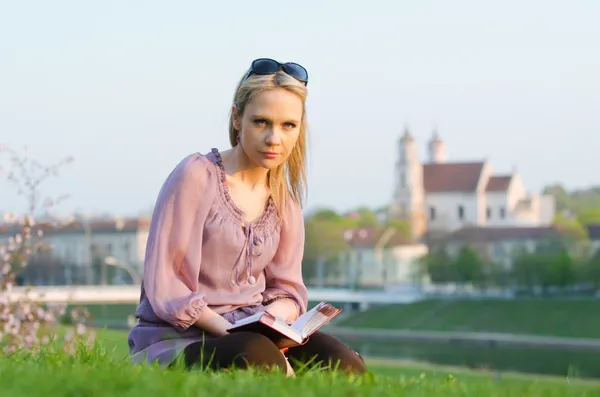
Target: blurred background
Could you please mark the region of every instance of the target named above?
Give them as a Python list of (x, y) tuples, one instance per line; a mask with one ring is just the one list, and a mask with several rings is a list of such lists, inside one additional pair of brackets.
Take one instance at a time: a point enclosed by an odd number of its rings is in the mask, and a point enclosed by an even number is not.
[(6, 242), (18, 226), (10, 214), (34, 213), (38, 221), (48, 221), (44, 239), (53, 249), (33, 257), (17, 277), (18, 290), (30, 286), (58, 301), (77, 291), (73, 303), (90, 309), (95, 326), (125, 329), (133, 324), (152, 209), (160, 186), (177, 162), (190, 153), (228, 148), (227, 122), (235, 85), (254, 58), (265, 57), (301, 63), (309, 70), (309, 197), (305, 208), (306, 242), (303, 266), (312, 304), (325, 299), (346, 309), (329, 330), (366, 356), (466, 366), (491, 370), (600, 377), (600, 322), (595, 315), (600, 307), (600, 181), (591, 167), (600, 145), (600, 52), (595, 50), (600, 32), (600, 3), (589, 1), (458, 1), (285, 2), (127, 2), (25, 1), (0, 4), (0, 213), (5, 214), (0, 236)]

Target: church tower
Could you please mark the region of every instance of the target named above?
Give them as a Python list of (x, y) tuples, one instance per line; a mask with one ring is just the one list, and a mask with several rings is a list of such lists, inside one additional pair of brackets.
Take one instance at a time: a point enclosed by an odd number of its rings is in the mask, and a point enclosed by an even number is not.
[(446, 149), (445, 144), (440, 138), (438, 134), (437, 130), (434, 130), (431, 138), (428, 144), (428, 152), (429, 162), (434, 163), (445, 163), (447, 160)]
[(412, 232), (412, 238), (420, 238), (426, 231), (426, 223), (424, 215), (424, 197), (423, 174), (423, 167), (418, 157), (418, 148), (416, 142), (406, 127), (404, 133), (398, 140), (398, 157), (395, 167), (394, 190), (392, 204), (390, 210), (390, 217), (397, 219), (410, 220)]

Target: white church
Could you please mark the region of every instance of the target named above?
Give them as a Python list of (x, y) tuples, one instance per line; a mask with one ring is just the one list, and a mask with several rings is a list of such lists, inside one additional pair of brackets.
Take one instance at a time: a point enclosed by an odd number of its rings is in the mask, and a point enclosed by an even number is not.
[(465, 227), (542, 227), (551, 225), (555, 215), (555, 201), (551, 195), (527, 194), (521, 175), (517, 171), (507, 174), (495, 174), (491, 164), (486, 160), (480, 161), (448, 162), (445, 144), (435, 131), (427, 146), (428, 162), (422, 162), (418, 157), (419, 149), (417, 143), (407, 129), (398, 141), (398, 157), (395, 167), (395, 185), (392, 202), (390, 206), (390, 218), (410, 219), (413, 229), (413, 236), (418, 238), (429, 232), (449, 233)]

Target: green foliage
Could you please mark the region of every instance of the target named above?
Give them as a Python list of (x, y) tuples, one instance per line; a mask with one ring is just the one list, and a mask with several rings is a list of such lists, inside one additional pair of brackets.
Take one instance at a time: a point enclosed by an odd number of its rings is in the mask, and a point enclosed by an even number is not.
[(420, 274), (428, 274), (433, 283), (447, 283), (456, 281), (454, 265), (453, 267), (454, 262), (445, 249), (442, 248), (438, 249), (434, 249), (419, 259)]
[(394, 228), (398, 233), (406, 238), (410, 238), (410, 223), (405, 221), (393, 220), (381, 225), (376, 215), (385, 209), (375, 211), (365, 207), (361, 207), (343, 215), (331, 209), (326, 208), (317, 210), (310, 217), (305, 220), (305, 246), (303, 264), (303, 274), (309, 280), (319, 273), (319, 267), (326, 266), (328, 274), (339, 272), (351, 247), (345, 242), (344, 231), (360, 228), (378, 229), (376, 233), (382, 232), (388, 227)]
[(472, 284), (476, 285), (483, 284), (485, 280), (485, 274), (488, 270), (490, 264), (486, 263), (477, 253), (476, 251), (467, 246), (463, 246), (455, 257), (451, 257), (445, 249), (441, 247), (432, 250), (426, 255), (421, 258), (419, 262), (421, 269), (421, 274), (425, 273), (429, 275), (432, 282), (437, 283), (449, 283)]
[(493, 286), (502, 287), (514, 286), (521, 292), (533, 293), (539, 289), (543, 294), (552, 290), (558, 291), (565, 290), (576, 285), (587, 286), (587, 291), (591, 292), (596, 288), (600, 287), (600, 252), (592, 257), (577, 257), (570, 253), (568, 246), (560, 241), (551, 239), (540, 243), (535, 252), (528, 252), (523, 249), (516, 249), (511, 260), (512, 266), (507, 266), (484, 259), (473, 249), (467, 246), (463, 246), (455, 257), (451, 257), (444, 248), (433, 249), (419, 261), (420, 275), (428, 275), (433, 283), (448, 283), (469, 284), (484, 288)]
[(344, 239), (344, 222), (338, 220), (327, 220), (319, 218), (311, 218), (305, 222), (306, 237), (305, 240), (303, 270), (304, 276), (308, 278), (313, 277), (316, 273), (316, 268), (320, 261), (332, 265), (336, 265), (339, 256), (350, 248)]
[(546, 187), (543, 192), (551, 195), (555, 198), (558, 212), (566, 211), (574, 213), (579, 224), (584, 225), (600, 223), (600, 187), (594, 187), (587, 189), (576, 190), (569, 192), (560, 184), (555, 184)]
[(483, 279), (484, 265), (483, 261), (476, 252), (467, 246), (463, 246), (454, 260), (453, 263), (456, 273), (456, 278), (459, 283), (466, 283), (479, 284)]
[(554, 220), (554, 224), (559, 227), (561, 233), (565, 242), (573, 242), (587, 240), (588, 238), (588, 234), (587, 230), (582, 222), (577, 218), (568, 218), (561, 214), (557, 214)]
[(362, 207), (357, 210), (358, 216), (358, 227), (375, 227), (380, 226), (375, 212), (370, 209)]
[(386, 223), (386, 227), (394, 228), (400, 235), (407, 239), (411, 239), (411, 225), (410, 221), (406, 220), (395, 219), (391, 219)]

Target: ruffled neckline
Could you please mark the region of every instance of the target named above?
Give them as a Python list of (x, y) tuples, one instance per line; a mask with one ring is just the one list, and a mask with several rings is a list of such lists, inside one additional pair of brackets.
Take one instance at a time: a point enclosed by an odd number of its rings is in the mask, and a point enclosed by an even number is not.
[(218, 183), (222, 200), (235, 220), (242, 226), (251, 226), (254, 228), (262, 228), (276, 224), (278, 219), (275, 203), (270, 195), (268, 201), (265, 211), (263, 213), (257, 220), (250, 222), (245, 219), (245, 212), (238, 207), (231, 197), (226, 181), (226, 174), (221, 155), (217, 148), (212, 148), (210, 154), (211, 154), (210, 159), (215, 164), (219, 174)]

